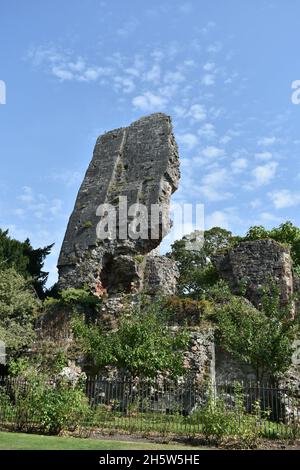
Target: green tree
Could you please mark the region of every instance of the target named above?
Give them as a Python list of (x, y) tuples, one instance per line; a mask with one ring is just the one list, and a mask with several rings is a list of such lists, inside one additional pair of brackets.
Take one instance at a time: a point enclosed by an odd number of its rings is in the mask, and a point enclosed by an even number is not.
[(232, 232), (222, 228), (218, 227), (214, 227), (204, 232), (204, 251), (206, 256), (210, 257), (217, 251), (221, 249), (229, 248), (235, 244), (239, 241), (239, 237), (233, 236)]
[(45, 286), (48, 276), (47, 272), (43, 271), (44, 261), (46, 257), (51, 251), (53, 244), (40, 248), (34, 249), (31, 245), (29, 239), (27, 239), (23, 242), (10, 238), (8, 230), (2, 231), (0, 228), (0, 269), (12, 267), (20, 274), (26, 278), (31, 279), (31, 282), (37, 293), (40, 298), (44, 298), (45, 294)]
[(237, 241), (237, 237), (234, 237), (231, 232), (219, 227), (215, 227), (204, 232), (203, 248), (192, 250), (187, 244), (188, 240), (192, 237), (193, 233), (188, 236), (183, 237), (181, 240), (175, 241), (171, 248), (171, 252), (166, 255), (177, 261), (180, 274), (179, 281), (177, 287), (177, 292), (179, 296), (187, 296), (196, 299), (201, 299), (206, 297), (208, 291), (218, 280), (218, 275), (209, 258), (219, 249), (223, 249), (231, 246)]
[(83, 352), (87, 354), (99, 371), (106, 366), (115, 366), (134, 376), (145, 377), (154, 377), (161, 373), (168, 373), (174, 377), (184, 373), (183, 358), (183, 351), (187, 348), (188, 336), (185, 331), (177, 332), (172, 332), (167, 325), (168, 312), (164, 311), (162, 305), (154, 303), (140, 309), (136, 307), (124, 313), (120, 319), (117, 331), (107, 331), (100, 325), (88, 324), (78, 317), (73, 321), (73, 325), (75, 336)]
[(262, 305), (262, 309), (258, 310), (243, 298), (232, 295), (230, 301), (217, 307), (216, 314), (218, 329), (218, 338), (222, 347), (238, 359), (252, 366), (256, 374), (257, 380), (261, 380), (266, 374), (275, 380), (279, 373), (285, 372), (291, 364), (291, 360), (293, 349), (292, 342), (296, 338), (299, 327), (298, 319), (292, 317), (291, 313), (290, 306), (283, 307), (280, 304), (278, 292), (273, 288), (271, 292), (266, 292), (263, 298)]
[(14, 268), (9, 268), (0, 270), (0, 339), (5, 342), (6, 348), (9, 355), (15, 355), (20, 353), (24, 348), (28, 347), (35, 338), (34, 327), (34, 320), (40, 308), (40, 302), (29, 280), (20, 275)]

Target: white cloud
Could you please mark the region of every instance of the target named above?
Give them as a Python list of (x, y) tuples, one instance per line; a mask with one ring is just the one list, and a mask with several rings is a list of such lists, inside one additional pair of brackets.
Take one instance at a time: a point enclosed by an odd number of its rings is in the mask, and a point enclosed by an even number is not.
[(155, 83), (158, 83), (161, 77), (161, 69), (159, 65), (158, 64), (154, 64), (151, 68), (151, 69), (144, 73), (143, 78), (146, 82), (147, 81)]
[(207, 62), (203, 67), (203, 70), (207, 72), (208, 72), (212, 71), (215, 67), (215, 63), (211, 62)]
[(225, 212), (218, 210), (219, 211), (215, 211), (206, 217), (205, 218), (205, 229), (207, 230), (214, 227), (221, 227), (225, 229), (228, 229), (229, 227), (228, 214)]
[(178, 135), (177, 139), (179, 143), (183, 144), (184, 145), (189, 149), (190, 149), (194, 148), (197, 144), (198, 143), (198, 139), (197, 136), (191, 133), (187, 133), (179, 135)]
[(248, 164), (248, 163), (247, 159), (243, 158), (236, 158), (231, 164), (232, 169), (234, 173), (239, 173), (247, 168)]
[(255, 155), (254, 155), (256, 159), (266, 161), (271, 160), (273, 156), (271, 152), (265, 151), (267, 152), (263, 152), (255, 153)]
[(49, 199), (43, 194), (35, 194), (31, 187), (25, 186), (22, 193), (17, 199), (22, 202), (23, 207), (19, 208), (15, 210), (15, 214), (21, 217), (25, 216), (28, 213), (38, 219), (49, 220), (49, 215), (58, 216), (61, 212), (63, 205), (61, 200), (57, 198), (53, 199)]
[(259, 219), (263, 222), (261, 223), (270, 222), (279, 222), (282, 220), (273, 214), (269, 212), (261, 212), (259, 215)]
[(131, 93), (134, 91), (135, 87), (135, 85), (132, 79), (128, 77), (116, 76), (114, 79), (115, 84), (115, 88), (118, 90), (122, 89), (122, 92), (127, 93)]
[(202, 78), (201, 83), (206, 86), (209, 86), (214, 85), (215, 81), (215, 75), (213, 74), (205, 74)]
[(250, 203), (251, 208), (254, 209), (259, 208), (257, 207), (261, 206), (261, 200), (257, 198), (253, 200)]
[(226, 187), (229, 185), (230, 181), (229, 175), (227, 170), (223, 168), (219, 168), (208, 173), (202, 178), (199, 190), (203, 195), (205, 197), (210, 201), (220, 201), (226, 199), (231, 196), (230, 192), (226, 191)]
[(299, 204), (300, 202), (300, 192), (296, 191), (297, 192), (293, 192), (287, 189), (283, 189), (281, 190), (277, 190), (269, 193), (268, 195), (269, 197), (272, 201), (276, 209), (280, 209), (295, 206)]
[(190, 108), (187, 115), (191, 117), (193, 120), (197, 121), (201, 121), (205, 119), (206, 119), (206, 110), (204, 106), (200, 104), (193, 104)]
[(264, 137), (259, 139), (257, 143), (262, 146), (270, 146), (276, 143), (279, 140), (274, 136), (270, 136), (272, 137)]
[(62, 201), (59, 199), (53, 199), (49, 207), (49, 211), (53, 216), (59, 215), (63, 206)]
[(72, 71), (62, 68), (62, 66), (54, 66), (52, 69), (52, 74), (60, 80), (63, 81), (73, 80), (75, 77)]
[(208, 139), (211, 139), (217, 136), (216, 135), (215, 127), (213, 124), (209, 123), (205, 123), (198, 131), (198, 133), (199, 135)]
[(252, 175), (254, 176), (255, 180), (255, 184), (258, 186), (268, 184), (274, 178), (278, 164), (275, 162), (271, 162), (264, 165), (262, 165), (255, 167), (252, 171)]
[(179, 11), (185, 14), (187, 14), (191, 12), (192, 10), (192, 4), (188, 2), (184, 3), (181, 3), (179, 7)]
[(63, 168), (60, 172), (56, 172), (54, 173), (49, 177), (53, 179), (53, 180), (62, 182), (65, 186), (70, 187), (74, 185), (79, 185), (81, 182), (83, 178), (84, 174), (79, 171), (65, 170)]
[(214, 54), (215, 54), (221, 51), (222, 49), (222, 43), (220, 42), (216, 42), (212, 44), (210, 44), (207, 48), (207, 52)]
[(174, 84), (174, 83), (178, 84), (183, 82), (185, 80), (185, 76), (179, 71), (175, 71), (173, 72), (167, 72), (164, 77), (164, 82)]
[(137, 18), (132, 18), (127, 21), (124, 22), (121, 28), (117, 29), (117, 34), (122, 37), (127, 37), (133, 34), (136, 30), (139, 24), (139, 20), (138, 22)]
[(80, 57), (79, 56), (76, 60), (76, 62), (70, 62), (69, 61), (68, 66), (71, 71), (78, 72), (82, 72), (86, 67), (85, 61)]
[(150, 55), (154, 60), (158, 62), (162, 61), (165, 56), (164, 52), (162, 50), (158, 49), (157, 49), (153, 51), (152, 51)]
[(23, 193), (18, 197), (18, 199), (25, 203), (27, 203), (29, 204), (34, 202), (34, 196), (32, 188), (28, 186), (25, 186), (21, 189), (23, 189)]
[(145, 94), (139, 95), (137, 96), (132, 99), (132, 103), (134, 107), (141, 110), (146, 112), (155, 110), (156, 112), (160, 108), (164, 107), (167, 101), (164, 97), (157, 95), (149, 91), (147, 91), (143, 93)]
[(187, 114), (187, 113), (186, 109), (182, 106), (177, 105), (173, 107), (173, 110), (177, 117), (182, 118), (184, 118)]
[(202, 151), (202, 155), (207, 158), (214, 158), (221, 157), (225, 155), (225, 153), (224, 149), (213, 146), (206, 146)]
[(25, 214), (25, 210), (20, 208), (18, 208), (14, 210), (14, 212), (18, 217), (23, 218)]
[(232, 137), (228, 135), (223, 136), (220, 140), (220, 143), (224, 145), (225, 145), (232, 140)]
[(28, 52), (27, 58), (35, 65), (39, 67), (43, 65), (47, 67), (51, 74), (62, 82), (74, 80), (77, 81), (86, 82), (95, 81), (102, 77), (107, 77), (113, 74), (113, 68), (105, 66), (96, 66), (87, 63), (85, 59), (80, 56), (74, 56), (68, 51), (59, 51), (52, 47), (38, 47)]
[(216, 23), (213, 21), (208, 21), (208, 22), (201, 30), (202, 34), (206, 34), (210, 32), (212, 29), (216, 27)]

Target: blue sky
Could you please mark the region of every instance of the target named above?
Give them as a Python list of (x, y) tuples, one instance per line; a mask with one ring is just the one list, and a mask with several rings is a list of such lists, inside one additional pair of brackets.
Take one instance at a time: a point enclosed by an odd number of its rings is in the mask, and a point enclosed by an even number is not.
[(179, 143), (182, 175), (180, 188), (174, 196), (174, 202), (204, 203), (206, 228), (218, 225), (243, 234), (251, 224), (262, 224), (270, 228), (288, 219), (299, 225), (300, 184), (300, 107), (291, 102), (292, 82), (300, 78), (299, 48), (300, 34), (300, 3), (296, 0), (218, 0), (153, 0), (149, 2), (138, 0), (54, 0), (45, 2), (35, 1), (2, 0), (0, 7), (0, 80), (5, 81), (7, 91), (6, 104), (0, 106), (0, 227), (10, 229), (11, 235), (19, 239), (30, 238), (35, 247), (55, 242), (55, 248), (47, 263), (51, 284), (56, 278), (55, 266), (66, 226), (79, 186), (91, 157), (96, 137), (107, 130), (126, 125), (138, 118), (152, 112), (162, 111), (172, 116), (176, 138)]

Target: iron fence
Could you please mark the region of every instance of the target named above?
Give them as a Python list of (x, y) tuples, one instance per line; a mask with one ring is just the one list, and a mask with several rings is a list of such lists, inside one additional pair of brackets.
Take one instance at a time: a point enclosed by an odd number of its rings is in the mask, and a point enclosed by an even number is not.
[[(66, 427), (80, 426), (109, 431), (127, 431), (131, 432), (188, 435), (203, 434), (207, 436), (216, 434), (233, 435), (251, 431), (267, 437), (298, 437), (300, 433), (300, 395), (299, 390), (258, 383), (237, 383), (207, 384), (199, 383), (195, 377), (190, 377), (183, 380), (174, 380), (162, 379), (158, 380), (110, 379), (99, 377), (88, 377), (81, 386), (87, 398), (88, 405), (86, 411), (72, 420), (65, 420)], [(54, 418), (55, 407), (51, 410), (52, 416), (46, 414), (48, 405), (43, 394), (39, 394), (36, 384), (31, 381), (12, 377), (1, 377), (0, 382), (0, 426), (15, 429), (41, 429), (43, 424), (42, 420)], [(47, 382), (47, 386), (56, 394), (57, 382)]]

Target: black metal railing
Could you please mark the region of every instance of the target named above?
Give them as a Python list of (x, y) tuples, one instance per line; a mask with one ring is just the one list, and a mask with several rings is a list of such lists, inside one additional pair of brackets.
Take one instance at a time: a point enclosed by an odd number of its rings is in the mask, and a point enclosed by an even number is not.
[[(199, 383), (194, 376), (180, 380), (161, 379), (149, 380), (123, 378), (119, 379), (109, 379), (101, 377), (88, 377), (81, 386), (87, 400), (85, 411), (71, 420), (65, 419), (64, 424), (67, 427), (79, 426), (111, 431), (150, 432), (186, 435), (204, 434), (205, 436), (242, 434), (246, 432), (268, 437), (298, 437), (300, 433), (300, 393), (297, 389), (278, 387), (268, 384), (235, 382), (218, 384), (212, 383)], [(0, 382), (0, 427), (16, 429), (43, 429), (45, 420), (51, 420), (57, 411), (53, 409), (50, 416), (46, 413), (48, 405), (41, 391), (40, 383), (15, 377), (1, 377)], [(55, 394), (59, 387), (55, 381), (49, 382), (45, 385)]]

